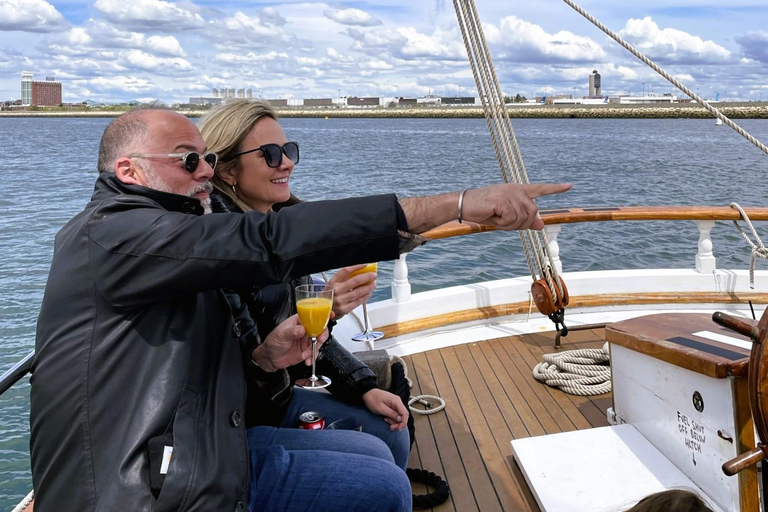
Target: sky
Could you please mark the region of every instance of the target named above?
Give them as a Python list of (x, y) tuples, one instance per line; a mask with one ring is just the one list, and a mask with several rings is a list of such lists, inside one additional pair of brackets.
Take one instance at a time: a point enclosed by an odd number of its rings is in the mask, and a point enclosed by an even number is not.
[[(335, 98), (341, 96), (471, 96), (477, 93), (451, 0), (404, 0), (317, 2), (226, 0), (0, 0), (0, 100), (20, 99), (21, 71), (31, 71), (36, 81), (52, 76), (63, 84), (63, 102), (93, 101), (110, 103), (157, 100), (167, 104), (186, 103), (191, 96), (211, 96), (213, 88), (251, 89), (255, 98)], [(709, 99), (768, 100), (768, 0), (581, 0), (577, 3), (698, 94)], [(530, 97), (560, 94), (588, 95), (588, 77), (592, 70), (600, 71), (604, 94), (674, 93), (676, 89), (560, 0), (475, 0), (503, 93)]]

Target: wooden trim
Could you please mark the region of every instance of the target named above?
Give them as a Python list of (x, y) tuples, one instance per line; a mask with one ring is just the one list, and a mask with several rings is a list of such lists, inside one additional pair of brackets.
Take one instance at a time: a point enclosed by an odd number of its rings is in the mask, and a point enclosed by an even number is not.
[[(662, 221), (701, 220), (741, 220), (740, 212), (732, 208), (721, 206), (658, 206), (654, 207), (598, 207), (572, 208), (540, 211), (540, 216), (546, 225), (592, 222), (621, 221)], [(490, 231), (494, 231), (495, 227), (479, 225), (465, 222), (460, 224), (454, 221), (425, 232), (422, 235), (433, 240)], [(748, 207), (743, 209), (752, 221), (768, 221), (768, 208), (762, 207)]]
[(747, 377), (749, 356), (745, 354), (743, 359), (732, 362), (723, 362), (719, 357), (703, 353), (693, 349), (682, 348), (652, 337), (634, 332), (629, 332), (613, 329), (609, 326), (606, 330), (606, 339), (611, 343), (671, 364), (712, 378), (723, 379), (734, 376), (743, 378)]
[[(569, 308), (589, 308), (609, 306), (698, 303), (702, 304), (721, 303), (746, 303), (750, 301), (757, 304), (768, 304), (768, 293), (752, 293), (697, 292), (685, 293), (668, 292), (668, 293), (608, 294), (574, 296), (570, 297)], [(530, 311), (532, 315), (540, 315), (535, 307), (527, 301), (463, 310), (384, 326), (375, 326), (388, 338), (448, 325), (519, 314), (525, 314)], [(566, 312), (566, 326), (568, 317)]]
[[(733, 384), (735, 424), (737, 429), (735, 442), (737, 454), (745, 453), (755, 448), (755, 430), (750, 408), (749, 389), (749, 379), (731, 379)], [(741, 471), (738, 475), (739, 482), (740, 512), (759, 512), (760, 508), (759, 501), (757, 467), (754, 465)]]

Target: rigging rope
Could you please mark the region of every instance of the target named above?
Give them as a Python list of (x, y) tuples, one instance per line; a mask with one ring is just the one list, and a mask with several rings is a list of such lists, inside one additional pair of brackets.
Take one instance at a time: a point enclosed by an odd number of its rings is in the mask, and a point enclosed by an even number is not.
[(700, 97), (679, 81), (671, 76), (664, 70), (621, 38), (620, 36), (609, 29), (587, 12), (571, 0), (562, 0), (568, 5), (639, 59), (683, 92), (688, 96), (695, 100), (714, 116), (719, 119), (743, 137), (767, 154), (768, 154), (768, 147), (743, 129), (714, 107), (708, 102)]
[(729, 205), (738, 211), (752, 232), (756, 242), (753, 242), (737, 221), (733, 221), (734, 225), (751, 248), (751, 260), (749, 272), (750, 278), (750, 287), (754, 290), (754, 271), (756, 258), (768, 259), (768, 250), (763, 244), (754, 226), (746, 213), (739, 204), (734, 202)]
[[(528, 177), (506, 107), (503, 94), (494, 69), (491, 57), (475, 5), (473, 0), (454, 0), (454, 6), (471, 68), (478, 90), (494, 149), (504, 181), (525, 184), (529, 183)], [(548, 289), (550, 308), (545, 311), (541, 306), (541, 293), (536, 302), (541, 312), (549, 315), (559, 329), (561, 323), (563, 335), (567, 333), (563, 320), (563, 312), (568, 300), (567, 291), (560, 278), (544, 231), (522, 230), (519, 233), (530, 272), (534, 283), (540, 281)], [(542, 289), (543, 295), (548, 295)]]
[(608, 393), (611, 389), (611, 371), (608, 365), (610, 359), (607, 342), (601, 349), (582, 349), (543, 355), (544, 362), (536, 365), (533, 370), (533, 375), (536, 380), (542, 381), (550, 386), (558, 388), (567, 393), (576, 395), (587, 396)]

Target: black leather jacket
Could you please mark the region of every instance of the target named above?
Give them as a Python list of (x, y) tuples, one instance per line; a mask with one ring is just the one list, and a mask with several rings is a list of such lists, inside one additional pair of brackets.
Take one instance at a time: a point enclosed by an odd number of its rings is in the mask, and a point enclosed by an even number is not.
[[(111, 173), (100, 174), (91, 202), (57, 234), (54, 255), (37, 327), (36, 352), (31, 380), (31, 457), (36, 512), (193, 511), (245, 511), (250, 482), (244, 418), (248, 350), (239, 336), (228, 301), (221, 289), (238, 286), (264, 286), (342, 265), (395, 258), (398, 254), (396, 198), (392, 196), (301, 204), (276, 214), (204, 215), (198, 200), (123, 184)], [(150, 492), (148, 447), (151, 439), (164, 435), (172, 436), (172, 460), (157, 500)]]
[[(254, 348), (278, 325), (296, 312), (295, 287), (301, 284), (312, 283), (311, 277), (307, 276), (286, 283), (226, 291), (241, 330), (255, 335), (251, 344)], [(364, 393), (376, 387), (376, 377), (371, 370), (331, 336), (322, 347), (317, 362), (317, 372), (331, 379), (330, 391), (341, 399), (350, 402), (359, 401)], [(288, 369), (287, 375), (282, 372), (270, 377), (268, 382), (253, 390), (249, 387), (249, 403), (246, 412), (246, 426), (263, 425), (277, 426), (282, 421), (293, 392), (293, 383), (299, 378), (310, 376), (310, 368), (301, 363)], [(215, 190), (211, 196), (213, 212), (222, 213), (243, 213), (228, 196)]]

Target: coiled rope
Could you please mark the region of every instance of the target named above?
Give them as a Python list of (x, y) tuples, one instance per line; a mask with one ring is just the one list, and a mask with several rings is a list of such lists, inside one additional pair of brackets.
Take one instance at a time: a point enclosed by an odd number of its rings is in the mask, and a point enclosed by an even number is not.
[[(423, 395), (411, 396), (408, 402), (408, 409), (415, 414), (424, 415), (430, 415), (442, 411), (446, 406), (445, 402), (441, 397), (433, 395), (421, 394)], [(400, 363), (404, 371), (405, 380), (407, 381), (409, 388), (412, 387), (412, 382), (408, 375), (408, 369), (404, 360), (400, 357), (396, 355), (391, 355), (390, 359)], [(415, 408), (412, 404), (419, 402), (427, 408), (425, 409)], [(437, 402), (439, 405), (433, 408), (433, 402)]]
[(602, 31), (639, 59), (688, 96), (695, 100), (714, 116), (719, 119), (765, 153), (768, 154), (768, 147), (735, 123), (708, 102), (700, 97), (695, 93), (656, 64), (645, 56), (624, 40), (617, 34), (609, 29), (587, 12), (571, 0), (562, 0), (568, 5)]
[(768, 250), (763, 244), (755, 228), (747, 214), (739, 204), (734, 202), (729, 205), (738, 211), (745, 222), (746, 222), (754, 237), (756, 242), (752, 241), (749, 236), (742, 228), (737, 221), (733, 221), (734, 225), (751, 248), (751, 259), (749, 272), (750, 278), (750, 287), (754, 290), (754, 271), (756, 258), (768, 259)]
[(446, 501), (450, 494), (450, 489), (446, 481), (434, 473), (422, 469), (406, 468), (406, 474), (411, 481), (422, 483), (431, 487), (435, 490), (429, 494), (421, 495), (412, 495), (413, 510), (418, 510), (431, 509), (441, 504)]
[(533, 370), (534, 378), (550, 386), (558, 388), (567, 393), (576, 395), (587, 396), (596, 395), (611, 392), (611, 370), (608, 364), (609, 360), (608, 344), (607, 343), (600, 349), (584, 349), (574, 350), (553, 354), (543, 354), (544, 362), (537, 364)]

